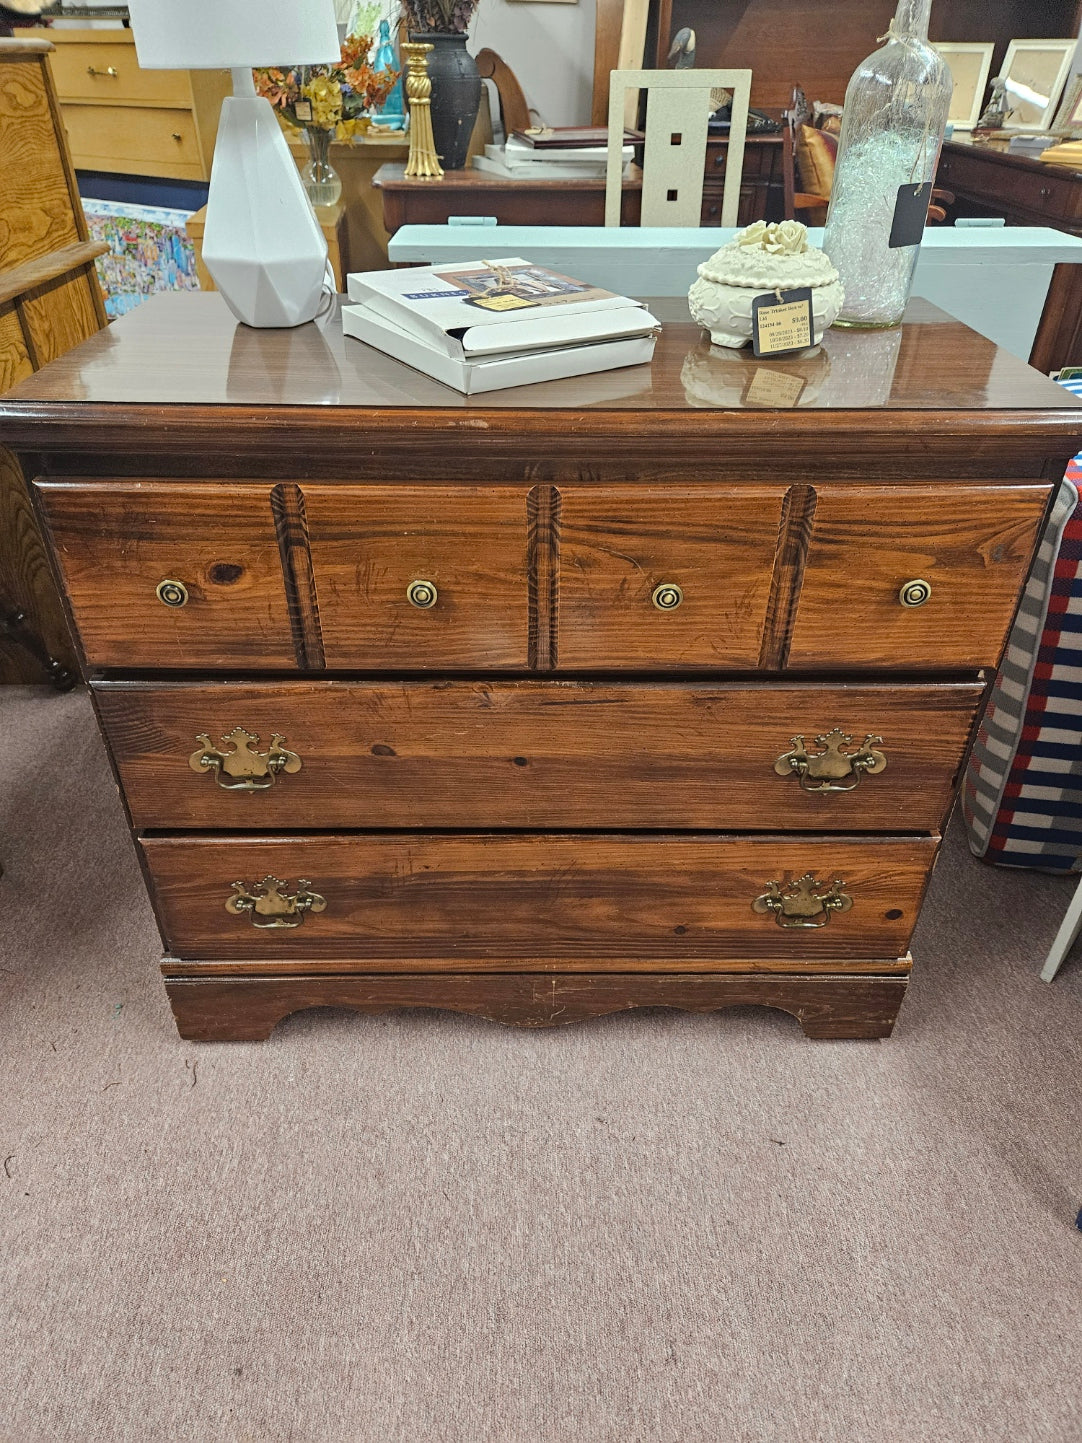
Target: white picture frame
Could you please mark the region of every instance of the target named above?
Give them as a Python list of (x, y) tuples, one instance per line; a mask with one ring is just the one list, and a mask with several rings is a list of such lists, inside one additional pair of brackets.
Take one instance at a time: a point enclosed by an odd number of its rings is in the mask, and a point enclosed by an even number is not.
[(934, 47), (948, 63), (955, 85), (948, 119), (956, 131), (972, 131), (976, 126), (984, 106), (994, 51), (994, 42), (955, 43), (943, 42)]
[(1067, 39), (1035, 39), (1013, 40), (1009, 44), (1001, 74), (1006, 84), (1006, 101), (1009, 113), (1003, 129), (1019, 131), (1044, 131), (1050, 127), (1071, 69), (1073, 57), (1078, 43), (1077, 38)]
[(1065, 89), (1057, 115), (1052, 127), (1052, 134), (1070, 137), (1082, 137), (1082, 75), (1074, 73)]

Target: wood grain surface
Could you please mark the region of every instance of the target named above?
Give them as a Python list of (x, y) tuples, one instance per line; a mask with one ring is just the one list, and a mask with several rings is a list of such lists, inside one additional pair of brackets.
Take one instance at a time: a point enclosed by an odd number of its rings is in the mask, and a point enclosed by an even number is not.
[[(664, 327), (652, 365), (517, 388), (470, 399), (341, 334), (336, 316), (295, 333), (264, 333), (255, 348), (216, 294), (157, 296), (0, 400), (0, 442), (55, 454), (58, 474), (148, 474), (252, 477), (254, 455), (261, 475), (299, 483), (316, 478), (471, 484), (528, 479), (531, 484), (736, 481), (757, 484), (858, 480), (886, 488), (924, 478), (973, 477), (988, 483), (1057, 473), (1082, 445), (1082, 412), (1062, 389), (926, 303), (913, 302), (896, 350), (885, 363), (874, 336), (829, 331), (823, 353), (837, 362), (808, 407), (766, 412), (726, 403), (711, 408), (687, 393), (686, 373), (734, 364), (711, 353), (680, 301), (659, 304)], [(743, 394), (724, 372), (716, 378), (722, 400)], [(852, 407), (854, 374), (862, 376), (861, 408)], [(748, 362), (734, 363), (747, 380)]]
[[(303, 486), (327, 666), (373, 669), (524, 667), (528, 659), (529, 595), (527, 572), (527, 512), (525, 488)], [(408, 601), (407, 590), (416, 579), (431, 582), (439, 593), (434, 607), (421, 610)]]
[[(94, 686), (96, 705), (137, 828), (241, 831), (292, 828), (470, 827), (934, 832), (942, 823), (983, 688), (980, 684), (739, 685), (486, 681), (298, 682), (193, 684), (100, 683)], [(773, 765), (800, 730), (814, 753), (816, 736), (835, 726), (853, 735), (853, 750), (870, 733), (880, 736), (888, 767), (845, 793), (807, 793), (795, 776), (779, 777)], [(302, 769), (258, 793), (229, 792), (187, 766), (201, 733), (216, 741), (238, 725), (261, 737), (256, 749), (264, 753), (276, 732), (302, 757)]]
[[(107, 247), (90, 242), (48, 66), (52, 46), (45, 40), (0, 40), (0, 393), (95, 333), (105, 322), (104, 305), (93, 267), (94, 258)], [(53, 678), (76, 665), (60, 598), (49, 570), (19, 463), (9, 450), (0, 448), (0, 605), (6, 617), (21, 617), (16, 633), (26, 645), (0, 639), (0, 681), (41, 682), (51, 659)]]
[[(789, 667), (823, 670), (839, 667), (964, 668), (996, 665), (1029, 565), (1051, 488), (1044, 486), (976, 489), (962, 498), (947, 487), (902, 486), (888, 492), (872, 487), (817, 486), (817, 502), (789, 657)], [(912, 579), (925, 579), (933, 588), (927, 603), (913, 609), (899, 602), (900, 587)]]
[(296, 1011), (317, 1007), (338, 1007), (368, 1014), (403, 1008), (438, 1008), (477, 1015), (505, 1024), (530, 1028), (564, 1025), (639, 1007), (670, 1007), (692, 1012), (711, 1012), (731, 1006), (761, 1006), (786, 1010), (798, 1020), (806, 1037), (818, 1039), (872, 1039), (889, 1037), (906, 991), (905, 976), (755, 975), (522, 975), (508, 974), (402, 976), (396, 975), (183, 977), (167, 971), (167, 991), (181, 1037), (191, 1041), (264, 1041), (283, 1018)]
[[(14, 455), (0, 446), (0, 608), (25, 616), (28, 629), (38, 638), (48, 654), (74, 675), (78, 668), (73, 645), (22, 474)], [(48, 678), (39, 660), (23, 649), (0, 637), (0, 683), (39, 684)]]
[[(70, 484), (40, 480), (36, 485), (84, 652), (91, 666), (170, 668), (258, 666), (294, 668), (296, 660), (268, 486), (172, 485), (165, 483)], [(190, 600), (178, 609), (163, 605), (156, 596), (157, 585), (168, 578), (185, 584)]]
[(34, 368), (18, 311), (13, 303), (0, 304), (0, 391), (8, 389), (33, 372)]
[[(650, 492), (634, 487), (562, 488), (560, 506), (559, 583), (559, 669), (619, 667), (672, 670), (702, 667), (755, 668), (762, 644), (775, 552), (779, 542), (784, 487), (672, 487)], [(674, 611), (661, 611), (651, 602), (654, 589), (665, 582), (680, 586), (684, 598)]]
[[(771, 958), (789, 962), (896, 958), (906, 951), (939, 838), (572, 835), (325, 834), (250, 838), (144, 837), (141, 842), (167, 949), (181, 958), (220, 960), (281, 956), (283, 960), (343, 957), (368, 960), (388, 971), (431, 971), (431, 959), (471, 959), (476, 970), (532, 970), (541, 959), (589, 958), (592, 970), (632, 970), (636, 956), (641, 970), (710, 970), (727, 958)], [(786, 929), (751, 907), (773, 879), (784, 884), (810, 870), (826, 885), (841, 878), (854, 906), (818, 929)], [(296, 929), (268, 932), (224, 910), (234, 881), (255, 885), (270, 873), (294, 888), (302, 877), (327, 901), (326, 911), (308, 915)]]
[(45, 56), (32, 51), (12, 52), (0, 50), (0, 150), (4, 173), (4, 203), (0, 210), (0, 264), (4, 269), (32, 261), (46, 253), (87, 238), (76, 221), (62, 147), (44, 79)]
[[(33, 291), (64, 276), (69, 272), (83, 269), (98, 256), (109, 250), (108, 244), (104, 242), (79, 241), (14, 267), (0, 270), (0, 304), (10, 301), (26, 292)], [(83, 340), (98, 328), (94, 324), (78, 339)]]
[(46, 282), (24, 293), (17, 303), (29, 352), (35, 367), (44, 367), (94, 334), (100, 329), (95, 297), (100, 294), (93, 266), (85, 264), (74, 272)]
[(134, 110), (103, 103), (65, 106), (65, 116), (71, 147), (82, 169), (122, 170), (130, 174), (147, 174), (167, 169), (169, 177), (190, 180), (204, 180), (208, 178), (201, 153), (195, 119), (190, 110), (144, 107)]

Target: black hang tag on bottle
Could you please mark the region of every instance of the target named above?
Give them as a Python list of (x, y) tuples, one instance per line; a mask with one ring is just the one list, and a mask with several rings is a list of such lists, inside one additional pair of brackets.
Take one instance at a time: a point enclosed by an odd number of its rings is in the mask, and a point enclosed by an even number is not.
[(899, 188), (889, 241), (889, 248), (901, 248), (921, 244), (931, 200), (932, 183), (927, 182), (920, 185), (906, 184)]
[(760, 295), (752, 300), (752, 331), (753, 351), (756, 358), (781, 355), (808, 349), (813, 345), (814, 329), (812, 292), (809, 286)]

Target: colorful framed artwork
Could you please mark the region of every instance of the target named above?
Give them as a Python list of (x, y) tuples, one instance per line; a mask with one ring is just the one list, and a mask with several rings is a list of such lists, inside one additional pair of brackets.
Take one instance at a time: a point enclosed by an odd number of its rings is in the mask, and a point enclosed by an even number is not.
[(1041, 40), (1037, 39), (1011, 40), (1001, 74), (1005, 82), (1008, 113), (1004, 128), (1008, 130), (1046, 130), (1050, 127), (1071, 69), (1072, 60), (1078, 43), (1077, 38)]
[(956, 131), (969, 131), (974, 129), (982, 112), (994, 50), (994, 42), (960, 43), (940, 43), (934, 47), (947, 62), (954, 80), (954, 90), (948, 119)]
[(1082, 75), (1075, 74), (1071, 77), (1064, 94), (1052, 128), (1053, 132), (1058, 135), (1075, 136), (1082, 136)]

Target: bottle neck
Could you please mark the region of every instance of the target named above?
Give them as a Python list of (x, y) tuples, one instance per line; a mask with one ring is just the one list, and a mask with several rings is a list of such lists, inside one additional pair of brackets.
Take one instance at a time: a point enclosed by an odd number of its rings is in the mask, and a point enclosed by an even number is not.
[(897, 11), (893, 23), (893, 32), (899, 36), (911, 36), (927, 42), (932, 0), (899, 0)]

